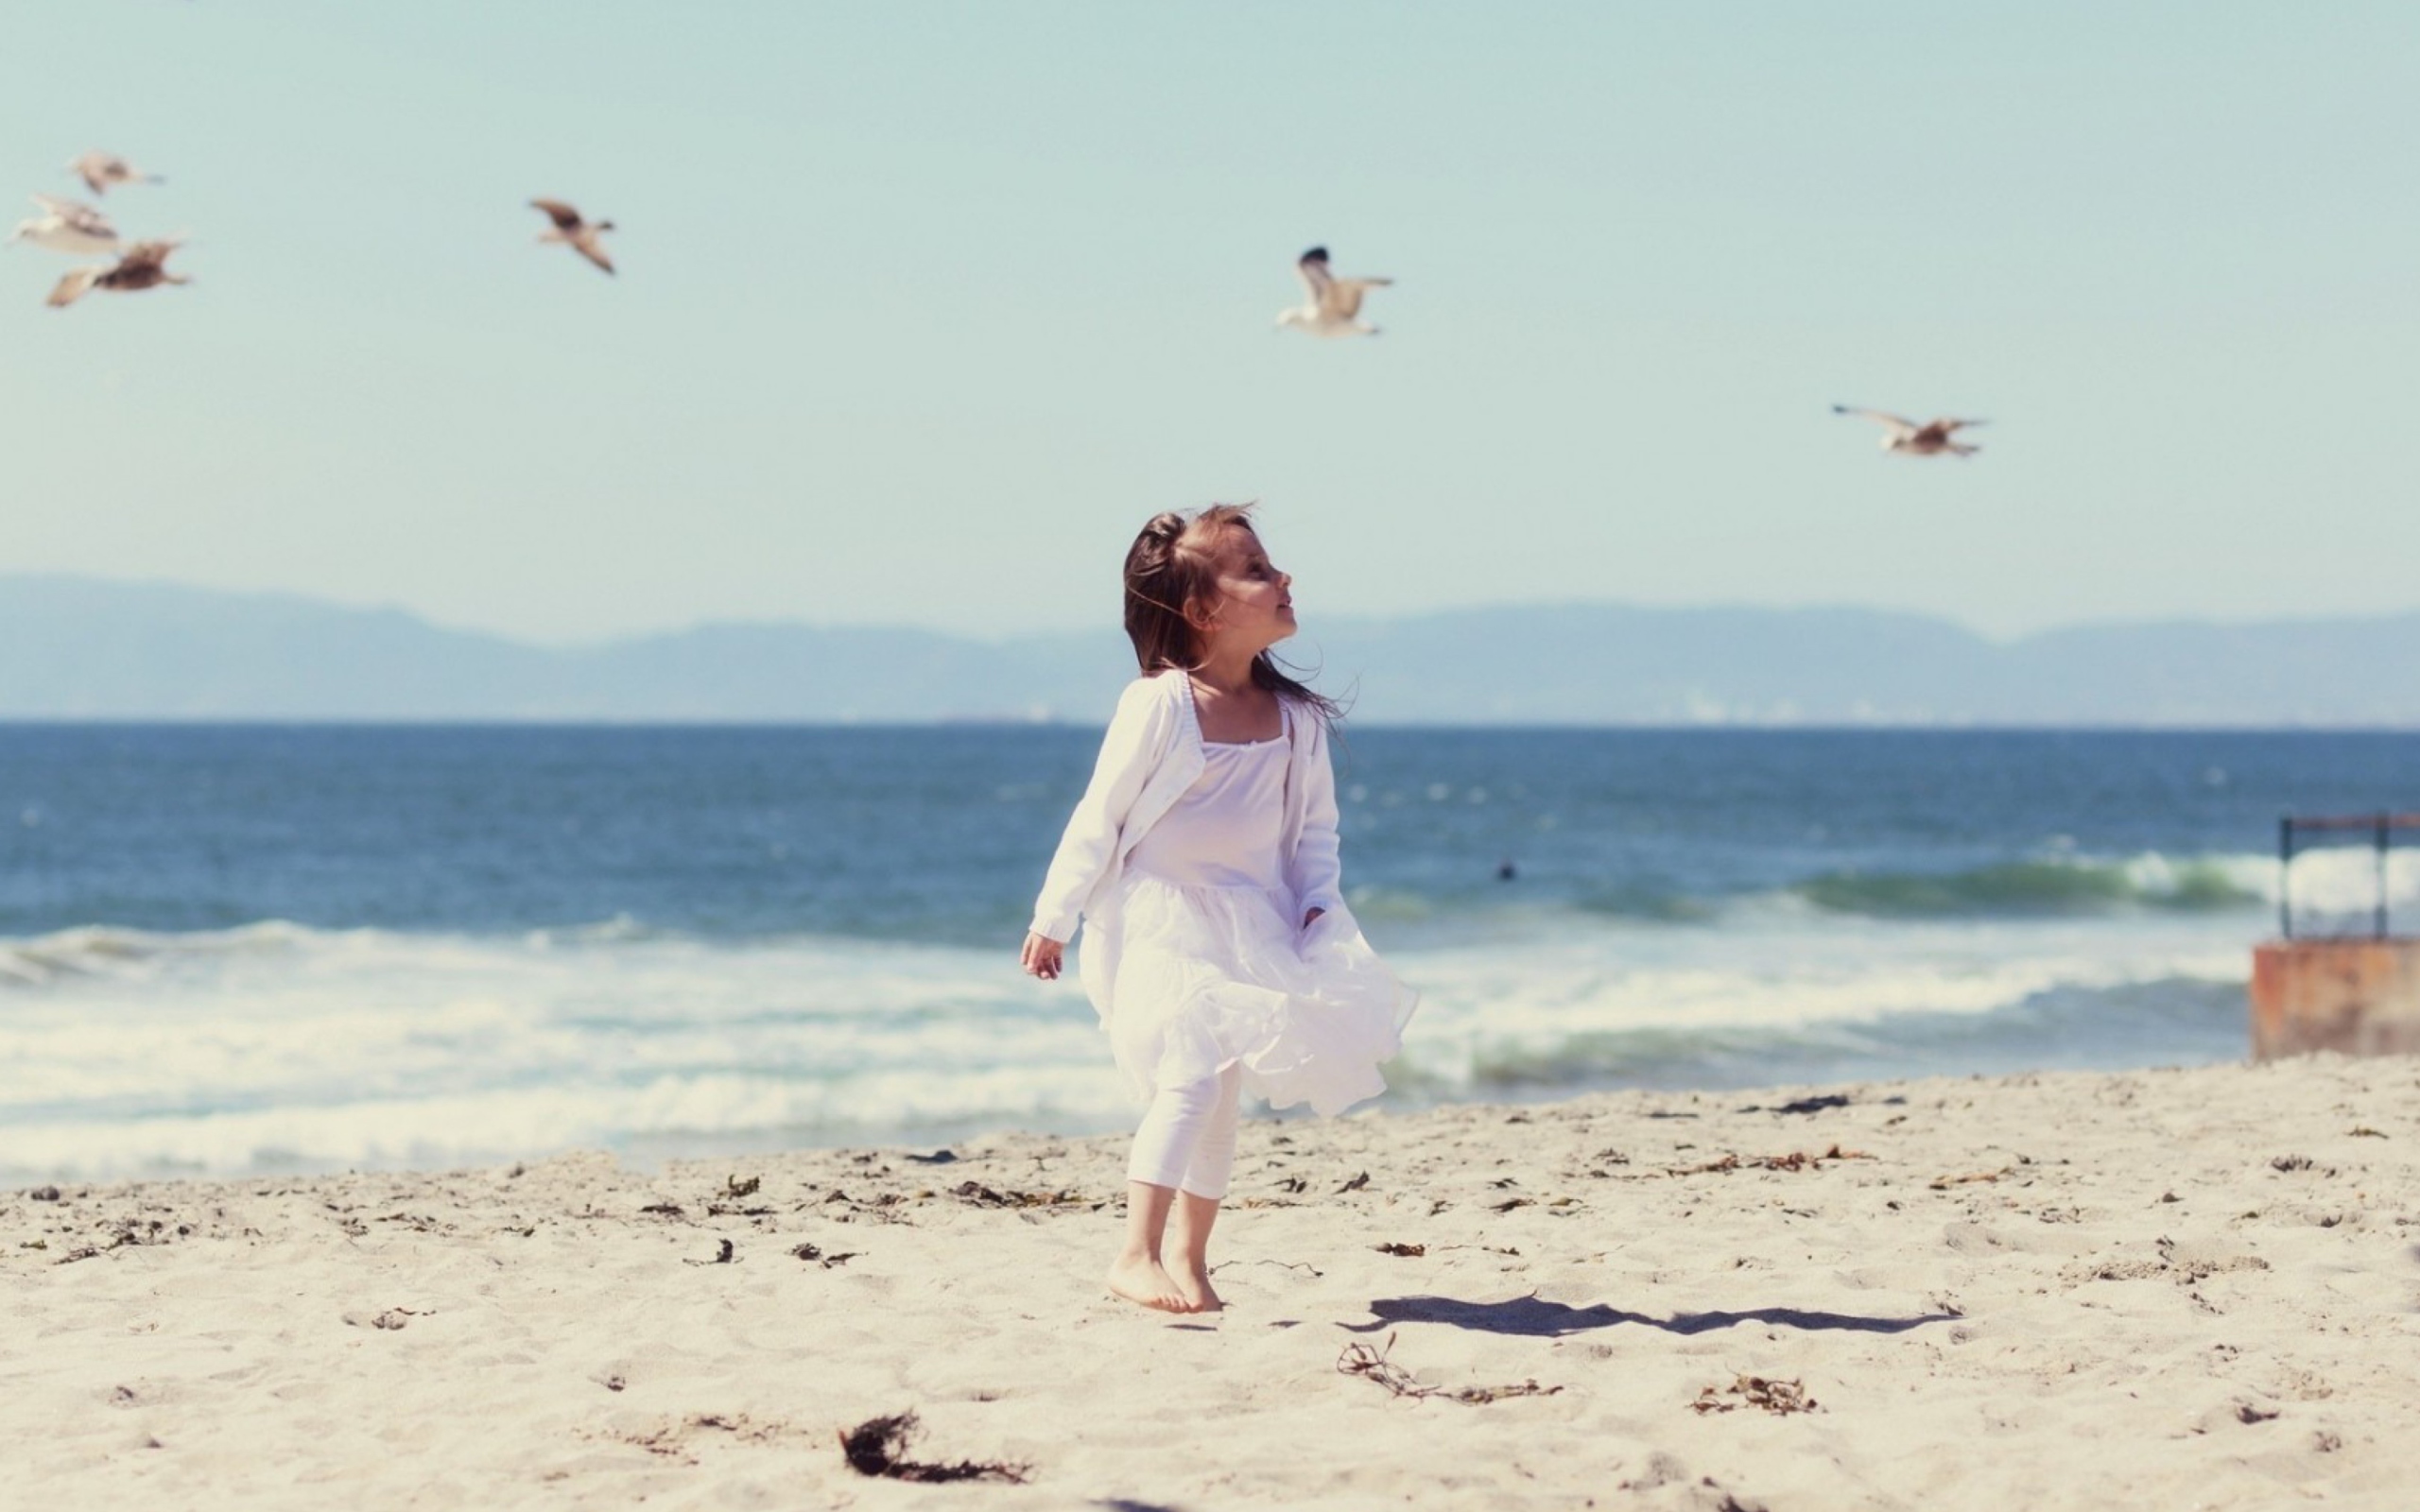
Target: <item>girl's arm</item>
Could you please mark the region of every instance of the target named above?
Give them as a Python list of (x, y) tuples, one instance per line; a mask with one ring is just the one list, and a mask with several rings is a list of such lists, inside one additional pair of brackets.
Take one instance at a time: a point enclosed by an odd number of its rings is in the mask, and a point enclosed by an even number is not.
[(1294, 852), (1288, 862), (1288, 880), (1304, 912), (1304, 927), (1320, 914), (1341, 907), (1339, 815), (1326, 730), (1322, 722), (1313, 732), (1310, 752), (1303, 776), (1305, 804), (1302, 828)]
[[(1090, 782), (1066, 826), (1036, 902), (1030, 934), (1043, 941), (1062, 945), (1075, 935), (1084, 904), (1115, 856), (1122, 829), (1172, 730), (1172, 710), (1155, 682), (1148, 678), (1129, 684), (1107, 732)], [(1028, 965), (1031, 967), (1035, 945), (1028, 940)], [(1055, 975), (1056, 951), (1050, 954)]]

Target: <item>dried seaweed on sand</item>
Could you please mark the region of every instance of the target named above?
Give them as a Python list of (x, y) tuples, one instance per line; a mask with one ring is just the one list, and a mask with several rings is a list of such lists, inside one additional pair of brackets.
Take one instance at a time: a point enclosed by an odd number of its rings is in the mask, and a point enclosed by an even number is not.
[(982, 1481), (1026, 1484), (1032, 1473), (1030, 1465), (998, 1462), (961, 1461), (952, 1464), (913, 1461), (902, 1456), (920, 1425), (915, 1412), (869, 1419), (838, 1435), (848, 1465), (863, 1475), (923, 1483)]
[(1668, 1175), (1676, 1176), (1726, 1173), (1748, 1169), (1799, 1171), (1818, 1169), (1827, 1161), (1875, 1159), (1869, 1152), (1846, 1149), (1837, 1143), (1820, 1154), (1808, 1151), (1798, 1151), (1773, 1156), (1742, 1158), (1736, 1154), (1727, 1154), (1714, 1160), (1691, 1166), (1668, 1168)]
[[(1783, 1381), (1742, 1374), (1724, 1392), (1777, 1416), (1816, 1410), (1819, 1404), (1805, 1392), (1802, 1383), (1796, 1380)], [(1740, 1402), (1724, 1400), (1714, 1386), (1706, 1386), (1689, 1405), (1700, 1414), (1734, 1411)]]
[(1439, 1398), (1474, 1405), (1511, 1398), (1557, 1394), (1562, 1386), (1541, 1386), (1532, 1379), (1514, 1385), (1477, 1386), (1449, 1389), (1418, 1382), (1409, 1372), (1388, 1359), (1397, 1336), (1390, 1332), (1384, 1349), (1374, 1349), (1365, 1343), (1356, 1342), (1346, 1345), (1336, 1365), (1340, 1373), (1361, 1376), (1381, 1385), (1396, 1396), (1415, 1399)]

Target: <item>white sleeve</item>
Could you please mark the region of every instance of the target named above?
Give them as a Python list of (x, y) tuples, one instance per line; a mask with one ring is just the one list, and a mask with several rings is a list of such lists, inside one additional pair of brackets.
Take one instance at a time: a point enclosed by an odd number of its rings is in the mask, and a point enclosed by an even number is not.
[(1036, 901), (1031, 932), (1063, 944), (1075, 936), (1084, 904), (1115, 858), (1124, 824), (1165, 747), (1172, 727), (1172, 711), (1157, 683), (1146, 678), (1129, 685), (1106, 733), (1092, 778), (1067, 824)]
[(1305, 802), (1301, 830), (1293, 854), (1288, 861), (1288, 880), (1305, 914), (1314, 908), (1332, 912), (1341, 907), (1339, 813), (1326, 730), (1323, 722), (1314, 730), (1302, 777)]

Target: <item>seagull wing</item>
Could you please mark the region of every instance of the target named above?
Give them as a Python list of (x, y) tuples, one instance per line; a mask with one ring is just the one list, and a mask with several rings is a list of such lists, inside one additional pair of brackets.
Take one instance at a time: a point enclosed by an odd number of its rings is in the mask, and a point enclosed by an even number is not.
[(115, 238), (115, 231), (103, 213), (96, 208), (84, 202), (50, 196), (38, 194), (31, 197), (35, 203), (58, 218), (70, 230), (97, 236)]
[(580, 255), (610, 275), (615, 273), (614, 266), (596, 236), (592, 233), (576, 237), (571, 244)]
[(62, 276), (44, 301), (50, 308), (63, 308), (75, 302), (90, 290), (109, 269), (96, 265), (78, 268)]
[(147, 269), (155, 270), (162, 268), (167, 258), (182, 243), (172, 239), (142, 241), (124, 251), (112, 271), (118, 274), (127, 274)]
[(1912, 436), (1920, 429), (1916, 422), (1904, 417), (1873, 409), (1853, 407), (1835, 404), (1832, 407), (1834, 414), (1854, 415), (1875, 421), (1898, 435)]
[(1958, 429), (1987, 424), (1989, 421), (1979, 419), (1938, 418), (1929, 422), (1926, 429), (1936, 430), (1945, 437)]
[(1306, 251), (1297, 260), (1297, 272), (1307, 289), (1313, 305), (1325, 305), (1335, 282), (1329, 268), (1328, 256), (1325, 247), (1316, 247)]
[(557, 228), (567, 232), (577, 230), (582, 225), (582, 219), (577, 209), (565, 202), (547, 198), (534, 198), (529, 201), (530, 206), (545, 214)]
[(1364, 297), (1369, 289), (1391, 285), (1392, 278), (1371, 278), (1336, 279), (1330, 291), (1323, 301), (1323, 306), (1338, 318), (1350, 320), (1358, 315)]

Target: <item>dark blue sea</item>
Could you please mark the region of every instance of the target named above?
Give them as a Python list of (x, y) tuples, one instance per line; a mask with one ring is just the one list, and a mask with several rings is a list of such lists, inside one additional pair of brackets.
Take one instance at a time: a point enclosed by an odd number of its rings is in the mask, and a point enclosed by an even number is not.
[[(1013, 960), (1035, 886), (1096, 749), (1097, 732), (1061, 728), (795, 729), (17, 726), (0, 726), (0, 1172), (11, 1177), (468, 1163), (599, 1145), (640, 1159), (800, 1144), (942, 1140), (990, 1127), (1103, 1130), (1132, 1116), (1081, 993), (1021, 977)], [(1348, 730), (1340, 749), (1347, 888), (1374, 941), (1425, 998), (1392, 1077), (1394, 1104), (1547, 1098), (1603, 1086), (1721, 1088), (2048, 1068), (2205, 1064), (2243, 1055), (2249, 947), (2274, 927), (2278, 816), (2411, 806), (2420, 746), (2415, 734)], [(2297, 902), (2368, 917), (2371, 858), (2348, 850), (2296, 863)], [(2395, 901), (2420, 918), (2420, 857), (2398, 858)]]

